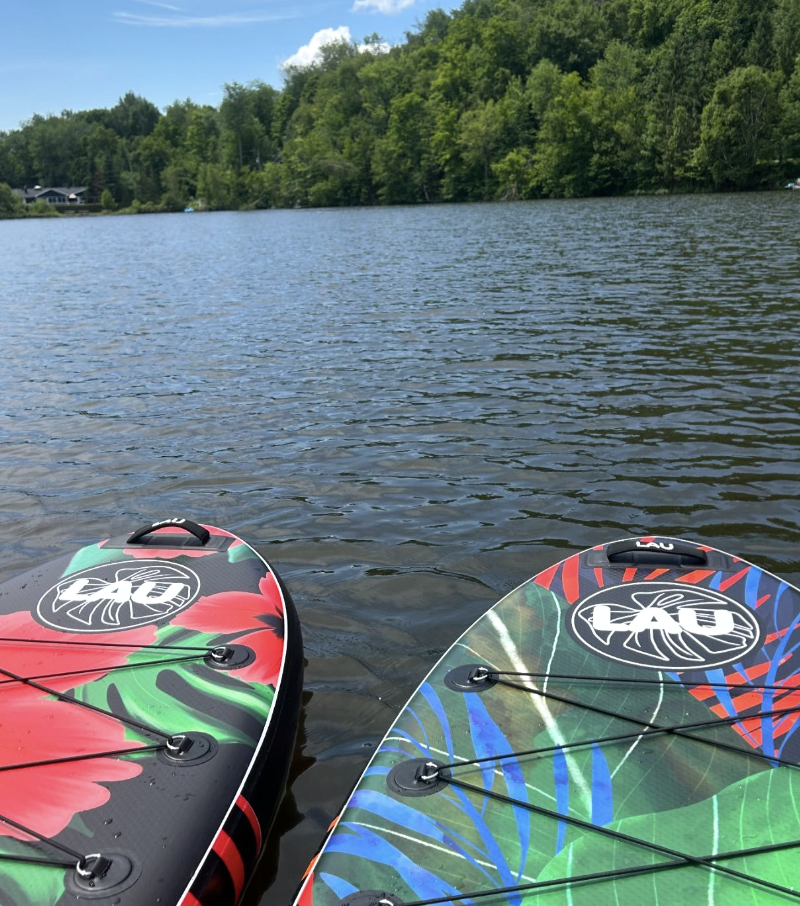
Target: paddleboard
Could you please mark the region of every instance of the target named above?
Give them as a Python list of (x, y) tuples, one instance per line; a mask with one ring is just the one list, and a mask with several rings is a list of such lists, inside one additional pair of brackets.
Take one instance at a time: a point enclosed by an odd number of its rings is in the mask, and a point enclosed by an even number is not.
[(578, 553), (542, 572), (506, 596), (462, 635), (427, 676), (386, 735), (308, 872), (297, 899), (298, 906), (430, 906), (441, 903), (596, 906), (626, 904), (782, 904), (800, 898), (800, 736), (797, 732), (800, 713), (800, 591), (754, 564), (707, 546), (672, 538), (640, 537), (603, 545)]
[(274, 570), (250, 546), (231, 532), (175, 517), (81, 549), (0, 585), (0, 902), (5, 906), (66, 906), (87, 902), (120, 906), (235, 906), (260, 855), (284, 788), (297, 727), (302, 680), (302, 641), (293, 602)]

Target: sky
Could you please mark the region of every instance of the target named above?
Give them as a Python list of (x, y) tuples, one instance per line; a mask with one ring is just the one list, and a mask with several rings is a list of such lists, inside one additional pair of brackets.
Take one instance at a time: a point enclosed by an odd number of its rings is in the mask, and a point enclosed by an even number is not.
[(34, 114), (44, 115), (113, 106), (128, 90), (146, 98), (162, 109), (175, 100), (190, 98), (198, 104), (220, 105), (224, 83), (260, 80), (281, 88), (282, 67), (287, 61), (304, 64), (313, 59), (314, 49), (327, 40), (344, 37), (358, 43), (376, 31), (388, 45), (400, 44), (432, 8), (456, 9), (461, 3), (444, 0), (22, 0), (0, 0), (3, 22), (3, 49), (0, 55), (0, 131), (14, 129)]

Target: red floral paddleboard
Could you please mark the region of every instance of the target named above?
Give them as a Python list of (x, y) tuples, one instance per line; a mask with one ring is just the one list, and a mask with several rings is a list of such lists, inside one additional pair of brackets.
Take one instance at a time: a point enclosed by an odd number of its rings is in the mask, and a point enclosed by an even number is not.
[(109, 539), (43, 566), (0, 586), (0, 902), (5, 906), (65, 906), (89, 901), (116, 906), (235, 906), (258, 859), (284, 787), (297, 727), (302, 681), (302, 641), (292, 601), (275, 572), (251, 547), (230, 532), (171, 518), (124, 537)]

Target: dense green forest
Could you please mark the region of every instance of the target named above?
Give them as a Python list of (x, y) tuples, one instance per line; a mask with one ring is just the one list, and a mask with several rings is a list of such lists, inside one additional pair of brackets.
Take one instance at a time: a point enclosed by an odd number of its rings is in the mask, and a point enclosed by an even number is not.
[[(753, 188), (780, 183), (800, 172), (800, 0), (467, 0), (456, 12), (432, 11), (402, 44), (383, 52), (376, 34), (361, 47), (343, 42), (326, 47), (318, 64), (286, 70), (282, 91), (263, 83), (227, 84), (219, 108), (177, 100), (162, 113), (150, 102), (130, 92), (113, 108), (32, 117), (17, 130), (0, 134), (0, 182), (12, 186), (87, 185), (89, 201), (131, 210), (175, 210), (192, 203), (211, 208), (340, 205), (557, 197), (711, 188)], [(0, 191), (0, 211), (13, 212), (15, 202)]]

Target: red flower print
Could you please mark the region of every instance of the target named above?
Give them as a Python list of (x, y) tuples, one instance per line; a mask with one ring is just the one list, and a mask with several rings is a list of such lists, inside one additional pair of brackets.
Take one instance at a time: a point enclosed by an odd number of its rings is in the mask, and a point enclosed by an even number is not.
[(259, 581), (259, 593), (232, 591), (201, 597), (189, 608), (175, 615), (173, 624), (201, 632), (222, 635), (244, 632), (248, 630), (263, 629), (266, 622), (271, 618), (279, 617), (282, 625), (283, 604), (279, 588), (273, 574), (270, 573)]
[[(145, 743), (125, 739), (125, 726), (114, 719), (58, 699), (0, 673), (0, 767), (141, 746)], [(38, 624), (27, 610), (0, 616), (0, 669), (18, 676), (37, 679), (41, 685), (62, 693), (105, 675), (110, 668), (125, 665), (128, 654), (156, 640), (156, 626), (148, 625), (121, 632), (92, 634), (91, 645), (71, 644), (87, 640), (79, 635), (56, 631)], [(141, 765), (113, 758), (101, 758), (63, 764), (54, 764), (0, 771), (0, 813), (49, 837), (63, 831), (76, 812), (98, 807), (108, 801), (110, 794), (103, 782), (135, 778), (141, 771)], [(0, 821), (0, 834), (26, 839), (25, 835)], [(131, 648), (101, 647), (103, 642), (130, 643)]]
[[(103, 676), (109, 668), (124, 665), (128, 655), (143, 646), (155, 643), (157, 626), (151, 624), (120, 632), (106, 633), (93, 633), (89, 639), (92, 644), (79, 644), (88, 640), (82, 635), (49, 629), (37, 623), (27, 610), (0, 616), (0, 639), (9, 639), (13, 641), (0, 641), (0, 669), (28, 678), (43, 677), (37, 681), (47, 687), (62, 692)], [(13, 681), (0, 673), (0, 690)], [(113, 642), (113, 647), (102, 647), (102, 642)], [(114, 647), (130, 644), (130, 648)]]
[[(17, 683), (0, 688), (0, 767), (80, 755), (138, 747), (145, 743), (125, 739), (125, 727), (118, 721), (68, 702), (56, 700), (37, 690)], [(141, 773), (142, 765), (115, 758), (97, 758), (89, 760), (0, 771), (0, 813), (46, 836), (55, 836), (65, 828), (76, 813), (105, 805), (111, 794), (103, 783), (130, 779)], [(27, 835), (0, 821), (0, 835), (29, 839)]]
[(236, 638), (236, 643), (248, 647), (253, 650), (256, 656), (252, 663), (235, 671), (234, 675), (245, 682), (276, 686), (280, 673), (284, 648), (282, 639), (269, 629), (265, 629), (260, 631)]
[(218, 636), (234, 637), (230, 641), (247, 646), (255, 652), (256, 658), (252, 664), (235, 671), (234, 675), (246, 682), (255, 682), (271, 685), (277, 684), (283, 655), (283, 600), (275, 577), (270, 573), (259, 581), (259, 593), (232, 591), (201, 597), (188, 609), (175, 615), (173, 624), (204, 633), (212, 633)]

